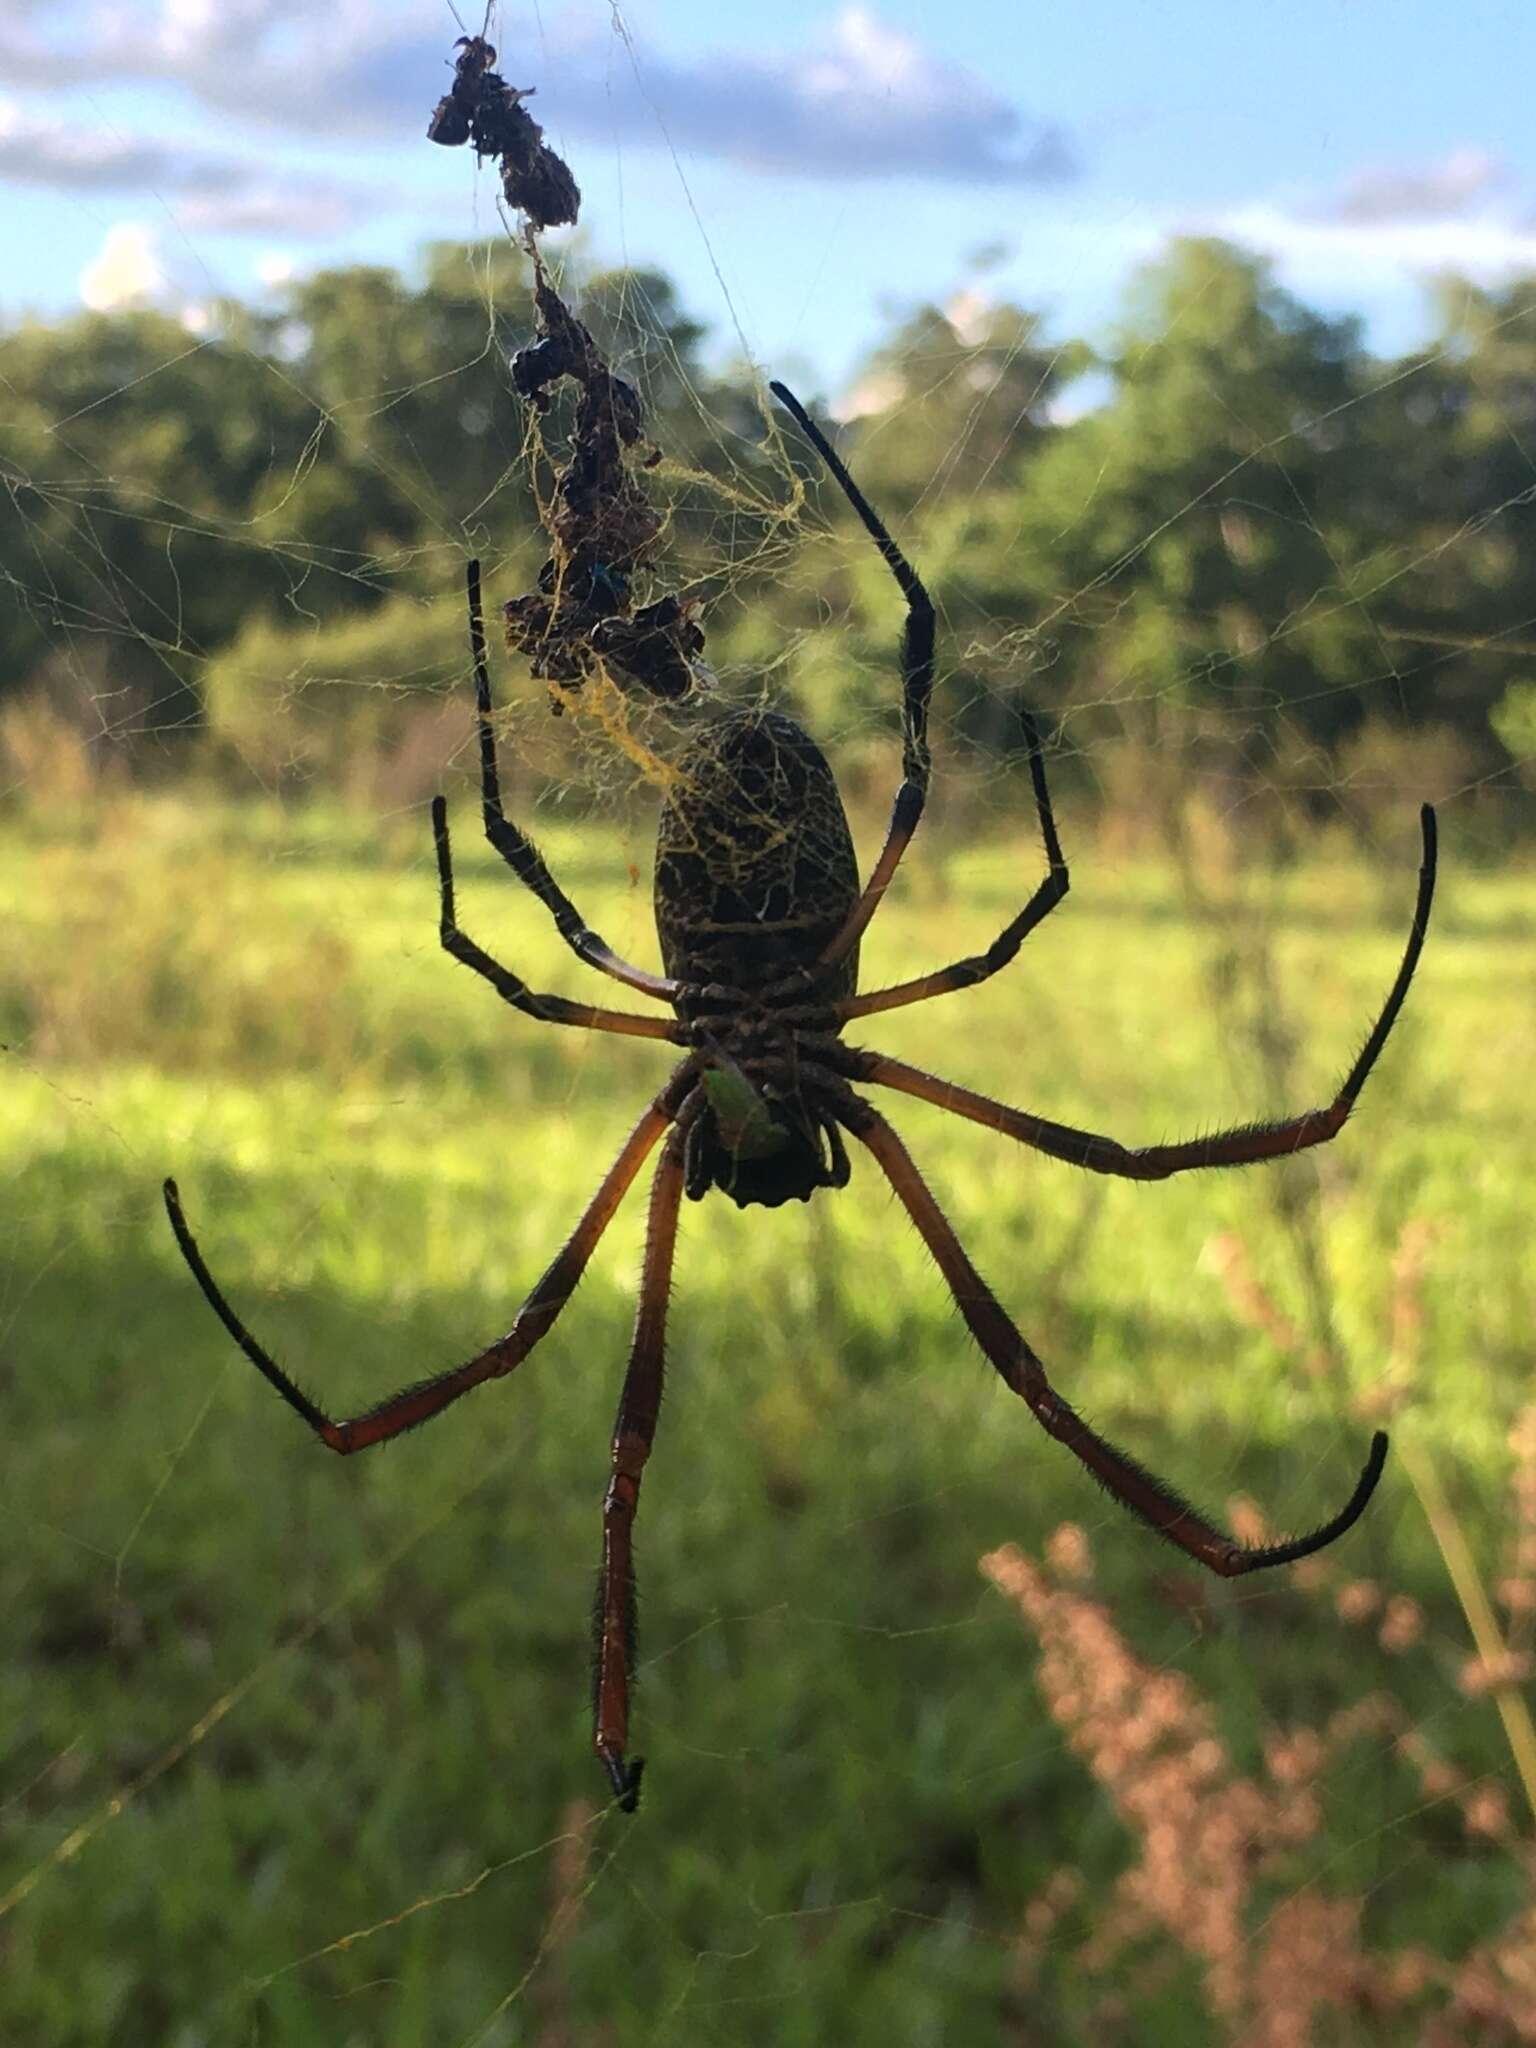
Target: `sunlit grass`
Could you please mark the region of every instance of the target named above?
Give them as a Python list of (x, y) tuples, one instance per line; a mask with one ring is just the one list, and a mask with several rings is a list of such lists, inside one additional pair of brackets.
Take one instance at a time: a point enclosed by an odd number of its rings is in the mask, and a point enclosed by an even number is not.
[[(668, 1050), (530, 1025), (439, 952), (426, 834), (327, 834), (169, 802), (125, 806), (92, 838), (8, 839), (0, 880), (0, 1139), (13, 1166), (0, 1215), (0, 1357), (7, 1445), (2, 1571), (12, 1647), (0, 1670), (7, 1755), (0, 1894), (19, 1884), (0, 1999), (8, 2038), (55, 2041), (467, 2041), (536, 1960), (560, 1814), (599, 1787), (586, 1744), (586, 1635), (608, 1435), (627, 1340), (644, 1205), (633, 1197), (558, 1327), (519, 1374), (390, 1449), (343, 1465), (317, 1449), (223, 1337), (175, 1253), (157, 1191), (173, 1171), (213, 1269), (268, 1346), (338, 1414), (476, 1349), (505, 1326), (663, 1073)], [(1112, 1809), (1039, 1706), (1027, 1643), (975, 1562), (1004, 1541), (1034, 1552), (1065, 1517), (1092, 1529), (1105, 1594), (1142, 1656), (1195, 1674), (1241, 1758), (1264, 1732), (1386, 1683), (1465, 1770), (1509, 1774), (1496, 1712), (1455, 1689), (1467, 1632), (1413, 1494), (1394, 1465), (1340, 1567), (1412, 1593), (1431, 1617), (1421, 1650), (1390, 1658), (1293, 1577), (1210, 1587), (1100, 1497), (972, 1351), (918, 1242), (865, 1159), (846, 1194), (771, 1214), (712, 1201), (684, 1215), (663, 1422), (641, 1512), (643, 1816), (602, 1822), (567, 1995), (583, 2039), (740, 2041), (742, 1999), (770, 2015), (757, 2039), (995, 2039), (1022, 1902), (1063, 1862), (1105, 1884), (1130, 1854)], [(904, 1099), (885, 1100), (975, 1256), (1072, 1397), (1115, 1439), (1215, 1508), (1248, 1493), (1277, 1527), (1310, 1526), (1348, 1494), (1388, 1359), (1393, 1250), (1408, 1222), (1432, 1224), (1419, 1373), (1397, 1428), (1423, 1431), (1485, 1575), (1500, 1573), (1507, 1431), (1528, 1393), (1535, 1172), (1527, 1098), (1536, 884), (1459, 874), (1452, 858), (1419, 984), (1357, 1117), (1335, 1148), (1281, 1168), (1144, 1187), (1089, 1179)], [(1294, 1108), (1327, 1098), (1391, 978), (1413, 896), (1413, 846), (1395, 871), (1340, 866), (1245, 885), (1226, 922), (1193, 922), (1172, 871), (1074, 848), (1074, 895), (994, 983), (849, 1034), (1056, 1117), (1144, 1141), (1269, 1112), (1252, 985), (1213, 971), (1261, 932), (1283, 1000)], [(1315, 1861), (1402, 1939), (1466, 1945), (1521, 1894), (1507, 1858), (1429, 1866), (1418, 1791), (1385, 1754), (1339, 1789)], [(867, 943), (867, 984), (984, 944), (1033, 885), (1039, 853), (1024, 837), (922, 849)], [(568, 889), (618, 948), (652, 963), (645, 831), (559, 825), (541, 836)], [(461, 917), (537, 987), (596, 990), (532, 902), (476, 844), (460, 803)], [(1263, 1284), (1328, 1362), (1312, 1373), (1234, 1313), (1207, 1247), (1237, 1232)], [(310, 1964), (309, 1954), (507, 1860), (480, 1888)], [(1295, 1250), (1307, 1230), (1320, 1246), (1332, 1333), (1317, 1331)], [(536, 2039), (530, 1991), (485, 2040)]]

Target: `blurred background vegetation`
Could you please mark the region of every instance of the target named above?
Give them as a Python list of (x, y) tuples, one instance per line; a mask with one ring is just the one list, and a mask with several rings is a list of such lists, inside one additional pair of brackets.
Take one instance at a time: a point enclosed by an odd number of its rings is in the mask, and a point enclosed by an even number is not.
[[(1262, 260), (1215, 240), (1175, 243), (1135, 278), (1107, 347), (1052, 335), (1030, 311), (968, 294), (906, 314), (869, 355), (845, 444), (859, 476), (921, 564), (946, 622), (946, 719), (985, 752), (1017, 747), (1012, 693), (1023, 688), (1083, 761), (1082, 794), (1128, 829), (1161, 824), (1189, 779), (1265, 818), (1339, 810), (1358, 823), (1428, 796), (1466, 795), (1466, 822), (1497, 836), (1522, 809), (1472, 801), (1529, 777), (1536, 750), (1536, 627), (1527, 572), (1536, 532), (1528, 443), (1536, 404), (1535, 283), (1440, 282), (1438, 334), (1414, 359), (1374, 358), (1353, 322), (1320, 318), (1275, 283)], [(548, 478), (505, 364), (533, 329), (526, 262), (505, 242), (431, 249), (420, 281), (358, 267), (294, 281), (265, 309), (219, 305), (200, 337), (153, 311), (25, 324), (0, 337), (7, 414), (0, 443), (11, 514), (0, 526), (0, 569), (13, 597), (0, 624), (0, 745), (10, 789), (37, 793), (51, 743), (56, 773), (149, 776), (220, 766), (231, 785), (401, 803), (431, 793), (448, 739), (434, 712), (463, 675), (458, 593), (466, 550), (485, 553), (502, 596), (528, 585), (543, 552), (533, 495)], [(565, 279), (584, 318), (645, 398), (661, 460), (650, 479), (673, 515), (656, 574), (704, 595), (710, 655), (728, 691), (768, 689), (834, 736), (889, 721), (893, 596), (870, 551), (831, 547), (820, 519), (799, 517), (797, 479), (754, 379), (713, 362), (667, 278), (651, 272), (582, 273), (578, 253)]]

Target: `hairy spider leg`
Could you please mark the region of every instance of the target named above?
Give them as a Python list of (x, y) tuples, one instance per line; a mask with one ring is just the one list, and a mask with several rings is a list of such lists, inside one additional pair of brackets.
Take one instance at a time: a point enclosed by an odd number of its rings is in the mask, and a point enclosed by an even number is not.
[(630, 1702), (636, 1654), (636, 1583), (633, 1553), (633, 1532), (644, 1468), (651, 1452), (663, 1394), (665, 1334), (680, 1205), (684, 1182), (685, 1122), (680, 1120), (668, 1139), (653, 1180), (635, 1328), (613, 1432), (610, 1477), (603, 1505), (603, 1551), (594, 1618), (594, 1746), (622, 1811), (635, 1811), (644, 1759), (627, 1760)]
[(1373, 1433), (1368, 1459), (1348, 1503), (1332, 1519), (1306, 1536), (1275, 1544), (1245, 1546), (1215, 1526), (1167, 1484), (1101, 1437), (1053, 1389), (1041, 1362), (981, 1278), (896, 1132), (869, 1104), (859, 1101), (844, 1113), (850, 1129), (874, 1155), (929, 1248), (970, 1331), (1007, 1386), (1024, 1400), (1045, 1431), (1071, 1451), (1111, 1494), (1160, 1535), (1213, 1572), (1228, 1578), (1294, 1562), (1328, 1546), (1350, 1528), (1364, 1511), (1380, 1477), (1389, 1444), (1384, 1432)]
[(1401, 963), (1380, 1015), (1331, 1105), (1288, 1119), (1250, 1124), (1191, 1140), (1129, 1149), (1111, 1138), (1077, 1130), (1013, 1108), (880, 1054), (849, 1048), (846, 1071), (854, 1079), (886, 1086), (928, 1101), (1068, 1163), (1103, 1174), (1137, 1180), (1158, 1180), (1190, 1169), (1244, 1165), (1286, 1156), (1333, 1139), (1343, 1126), (1382, 1051), (1400, 1011), (1420, 957), (1432, 907), (1437, 865), (1437, 835), (1434, 809), (1425, 804), (1421, 813), (1423, 852), (1413, 920)]
[(935, 612), (930, 597), (918, 575), (862, 493), (835, 449), (797, 398), (781, 382), (768, 386), (775, 398), (791, 413), (848, 499), (892, 573), (908, 605), (902, 652), (903, 779), (894, 803), (886, 840), (869, 880), (840, 931), (824, 947), (817, 963), (823, 970), (834, 966), (855, 947), (878, 907), (922, 816), (932, 766), (926, 722), (934, 677)]
[(687, 1042), (681, 1027), (674, 1021), (647, 1015), (619, 1012), (533, 991), (515, 974), (492, 958), (460, 929), (456, 921), (452, 867), (445, 799), (440, 795), (433, 800), (432, 819), (440, 886), (440, 943), (451, 956), (487, 980), (507, 1004), (540, 1021), (666, 1041), (679, 1045)]
[(982, 954), (970, 956), (922, 977), (845, 999), (835, 1009), (840, 1023), (977, 985), (989, 979), (1012, 961), (1029, 935), (1066, 896), (1070, 885), (1069, 869), (1061, 851), (1047, 785), (1039, 733), (1033, 717), (1021, 707), (1019, 714), (1029, 743), (1029, 760), (1037, 812), (1049, 871), (1021, 911)]
[(214, 1280), (184, 1218), (175, 1181), (164, 1182), (164, 1199), (177, 1242), (202, 1292), (228, 1332), (258, 1371), (329, 1449), (347, 1456), (422, 1425), (477, 1385), (511, 1373), (550, 1329), (580, 1280), (593, 1253), (645, 1159), (674, 1120), (683, 1097), (693, 1085), (692, 1067), (685, 1062), (643, 1114), (600, 1184), (572, 1234), (528, 1296), (507, 1333), (473, 1359), (407, 1387), (355, 1417), (338, 1422), (321, 1410), (271, 1357), (242, 1323)]
[(581, 960), (638, 992), (662, 1001), (673, 1002), (681, 991), (681, 985), (665, 977), (654, 975), (620, 958), (586, 922), (555, 881), (537, 847), (503, 812), (481, 597), (480, 563), (472, 559), (466, 567), (471, 647), (474, 665), (482, 792), (482, 812), (485, 836), (514, 872), (549, 911), (562, 937)]

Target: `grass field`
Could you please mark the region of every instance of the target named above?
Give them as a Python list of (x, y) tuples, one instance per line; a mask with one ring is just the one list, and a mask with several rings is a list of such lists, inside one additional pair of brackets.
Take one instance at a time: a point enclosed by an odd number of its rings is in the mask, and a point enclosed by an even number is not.
[[(587, 1633), (609, 1427), (628, 1337), (644, 1202), (633, 1196), (566, 1315), (523, 1370), (391, 1448), (345, 1463), (320, 1452), (224, 1338), (175, 1253), (157, 1191), (172, 1170), (212, 1267), (261, 1337), (338, 1414), (478, 1349), (507, 1323), (664, 1070), (666, 1049), (536, 1027), (439, 954), (425, 824), (396, 835), (161, 798), (110, 808), (85, 839), (8, 827), (0, 856), (0, 1201), (6, 1652), (0, 1664), (0, 2039), (31, 2044), (882, 2043), (1274, 2041), (1190, 1930), (1166, 1914), (1115, 1938), (1126, 1872), (1195, 1842), (1200, 1817), (1136, 1803), (1042, 1663), (1040, 1634), (977, 1568), (1001, 1544), (1038, 1561), (1064, 1522), (1086, 1533), (1105, 1624), (1140, 1670), (1201, 1701), (1194, 1780), (1275, 1785), (1276, 1740), (1380, 1694), (1391, 1711), (1321, 1746), (1305, 1779), (1315, 1822), (1185, 1858), (1208, 1899), (1241, 1870), (1237, 1936), (1248, 1963), (1309, 1903), (1399, 1990), (1332, 2006), (1293, 2040), (1407, 2042), (1456, 2006), (1455, 1972), (1531, 1910), (1528, 1797), (1497, 1698), (1464, 1672), (1474, 1642), (1423, 1499), (1493, 1602), (1536, 1588), (1536, 1525), (1519, 1560), (1511, 1430), (1532, 1392), (1536, 879), (1465, 872), (1450, 834), (1436, 925), (1405, 1018), (1343, 1139), (1284, 1167), (1140, 1186), (1091, 1179), (914, 1103), (884, 1100), (978, 1260), (1071, 1397), (1115, 1440), (1219, 1512), (1244, 1495), (1279, 1529), (1312, 1526), (1348, 1495), (1374, 1418), (1390, 1411), (1398, 1449), (1367, 1519), (1319, 1569), (1210, 1583), (1105, 1501), (971, 1348), (920, 1245), (865, 1160), (847, 1193), (769, 1214), (710, 1201), (684, 1215), (663, 1419), (639, 1526), (646, 1804), (633, 1822), (604, 1811), (587, 1741)], [(1195, 918), (1171, 870), (1074, 846), (1073, 897), (990, 986), (849, 1033), (1054, 1117), (1148, 1141), (1328, 1098), (1391, 977), (1414, 895), (1412, 836), (1380, 870), (1339, 862), (1216, 888), (1231, 914)], [(867, 985), (985, 943), (1032, 887), (1039, 856), (1028, 836), (950, 845), (935, 831), (870, 935)], [(618, 948), (650, 961), (647, 835), (555, 825), (541, 835), (563, 881)], [(536, 985), (575, 993), (588, 978), (473, 835), (459, 800), (462, 921)], [(1051, 1583), (1092, 1620), (1064, 1537)]]

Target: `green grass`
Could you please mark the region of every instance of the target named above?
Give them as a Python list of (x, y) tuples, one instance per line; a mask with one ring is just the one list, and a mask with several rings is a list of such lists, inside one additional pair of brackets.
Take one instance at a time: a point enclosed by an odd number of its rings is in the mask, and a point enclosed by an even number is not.
[[(175, 1252), (157, 1190), (172, 1170), (214, 1271), (267, 1345), (337, 1414), (475, 1350), (505, 1326), (665, 1069), (666, 1049), (533, 1026), (439, 953), (425, 828), (394, 841), (165, 799), (117, 808), (86, 841), (8, 832), (0, 865), (1, 1372), (5, 1444), (0, 1823), (0, 2037), (37, 2043), (527, 2043), (563, 2016), (583, 2044), (1107, 2039), (1070, 1943), (1021, 2004), (1010, 1958), (1027, 1899), (1064, 1863), (1103, 1895), (1134, 1843), (1035, 1691), (1036, 1645), (976, 1567), (1002, 1541), (1036, 1553), (1064, 1519), (1089, 1529), (1112, 1617), (1144, 1657), (1197, 1685), (1242, 1769), (1256, 1769), (1265, 1730), (1307, 1723), (1380, 1686), (1459, 1768), (1514, 1782), (1495, 1707), (1456, 1688), (1467, 1629), (1400, 1466), (1337, 1561), (1425, 1604), (1426, 1638), (1395, 1657), (1293, 1576), (1211, 1586), (1112, 1507), (994, 1379), (867, 1158), (846, 1194), (772, 1214), (710, 1201), (684, 1215), (663, 1420), (639, 1526), (644, 1666), (635, 1745), (650, 1758), (642, 1815), (598, 1820), (580, 1922), (542, 1968), (556, 1838), (601, 1784), (587, 1747), (587, 1632), (609, 1429), (628, 1336), (644, 1203), (633, 1195), (573, 1303), (526, 1367), (397, 1445), (345, 1464), (320, 1452), (223, 1337)], [(1484, 1576), (1504, 1571), (1510, 1424), (1529, 1394), (1535, 1185), (1529, 1093), (1536, 881), (1462, 873), (1451, 842), (1436, 927), (1402, 1025), (1340, 1143), (1286, 1167), (1144, 1187), (1094, 1180), (897, 1097), (888, 1106), (974, 1254), (1074, 1402), (1136, 1455), (1215, 1508), (1244, 1492), (1285, 1528), (1330, 1514), (1352, 1485), (1387, 1356), (1394, 1247), (1410, 1220), (1434, 1225), (1417, 1391), (1396, 1425), (1429, 1444)], [(1412, 899), (1414, 851), (1381, 873), (1339, 864), (1249, 885), (1235, 927), (1192, 922), (1171, 872), (1074, 847), (1074, 896), (993, 984), (849, 1034), (1058, 1118), (1148, 1140), (1270, 1111), (1247, 984), (1213, 1000), (1212, 962), (1261, 929), (1284, 997), (1294, 1108), (1328, 1095), (1390, 979)], [(1293, 1882), (1361, 1896), (1371, 1945), (1463, 1954), (1526, 1897), (1514, 1858), (1469, 1850), (1383, 1741), (1329, 1778), (1324, 1835), (1298, 1853)], [(1039, 856), (1028, 837), (947, 848), (935, 833), (870, 934), (866, 984), (985, 943), (1032, 886)], [(652, 961), (644, 828), (541, 831), (562, 881), (618, 948)], [(539, 987), (595, 987), (471, 833), (459, 803), (462, 921)], [(1311, 1376), (1234, 1313), (1203, 1247), (1237, 1231), (1263, 1284), (1313, 1338), (1295, 1247), (1314, 1235), (1334, 1323), (1331, 1368)], [(1134, 2041), (1221, 2039), (1192, 2006), (1165, 2033), (1150, 2014)]]

